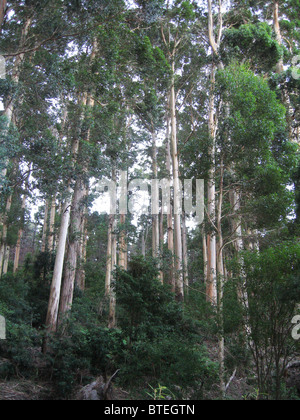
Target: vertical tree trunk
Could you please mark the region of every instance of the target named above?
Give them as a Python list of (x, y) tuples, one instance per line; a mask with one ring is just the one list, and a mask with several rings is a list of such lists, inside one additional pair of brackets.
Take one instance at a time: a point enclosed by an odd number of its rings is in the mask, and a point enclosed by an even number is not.
[(7, 273), (7, 268), (5, 271), (4, 268), (4, 262), (7, 261), (6, 257), (10, 250), (7, 246), (6, 241), (7, 243), (8, 225), (8, 218), (12, 203), (12, 195), (10, 194), (7, 200), (4, 217), (3, 217), (2, 238), (2, 242), (0, 252), (0, 279), (2, 275)]
[[(65, 252), (68, 231), (70, 218), (71, 199), (67, 198), (65, 203), (63, 207), (63, 211), (59, 235), (58, 241), (57, 252), (52, 282), (46, 322), (47, 332), (55, 332), (57, 328), (58, 315), (60, 298), (61, 286), (63, 269)], [(71, 196), (73, 191), (69, 188), (67, 193)]]
[[(161, 209), (159, 225), (159, 235), (160, 249), (160, 253), (162, 261), (163, 264), (164, 246), (164, 220), (163, 205), (161, 205)], [(163, 285), (164, 283), (164, 274), (162, 265), (161, 264), (160, 279)]]
[[(113, 328), (115, 328), (116, 324), (116, 295), (115, 286), (116, 285), (111, 282), (109, 300), (109, 322), (108, 327), (112, 329)], [(111, 263), (111, 267), (112, 273), (113, 273), (117, 263), (117, 238), (115, 233), (114, 233), (116, 228), (115, 223), (115, 218), (114, 221), (113, 225), (112, 242), (112, 250)]]
[(55, 195), (52, 197), (50, 211), (49, 227), (48, 246), (48, 250), (51, 254), (54, 250), (53, 247), (54, 243), (55, 227), (56, 206), (56, 199)]
[(6, 4), (8, 2), (5, 0), (0, 0), (0, 35), (2, 31), (2, 25), (4, 20), (6, 8)]
[(208, 274), (208, 260), (207, 243), (207, 239), (205, 231), (205, 224), (203, 224), (202, 234), (202, 238), (203, 244), (202, 243), (203, 249), (203, 256), (204, 274), (204, 283), (207, 284)]
[(42, 239), (42, 243), (41, 252), (43, 252), (43, 254), (46, 250), (47, 240), (48, 227), (49, 209), (49, 199), (47, 198), (45, 202), (45, 212), (43, 228)]
[(14, 265), (13, 272), (14, 274), (18, 271), (20, 258), (21, 243), (23, 234), (23, 229), (19, 229), (18, 233), (18, 237), (16, 246), (15, 250)]
[[(82, 174), (78, 172), (70, 212), (69, 240), (66, 258), (63, 283), (61, 293), (59, 313), (60, 321), (70, 312), (72, 308), (75, 284), (76, 273), (77, 269), (80, 249), (82, 228), (81, 224), (83, 219), (82, 216), (84, 212), (82, 200), (88, 196), (88, 187), (84, 184), (88, 183), (87, 177), (88, 169), (88, 163), (84, 163), (82, 170)], [(86, 103), (87, 107), (94, 107), (94, 100), (92, 99), (90, 94), (86, 94)], [(90, 141), (90, 130), (89, 128), (85, 139), (87, 143)], [(95, 56), (95, 45), (94, 43), (91, 58), (91, 62)], [(77, 146), (77, 154), (80, 154), (82, 142)]]
[(141, 236), (141, 250), (143, 251), (141, 251), (144, 258), (146, 257), (146, 246), (145, 231), (142, 231)]
[(126, 220), (126, 215), (121, 213), (120, 218), (120, 229), (119, 248), (119, 266), (125, 270), (126, 270), (127, 266), (127, 252), (126, 233), (126, 226), (125, 228)]
[(1, 274), (6, 275), (8, 272), (8, 268), (10, 256), (10, 252), (11, 248), (9, 245), (6, 245), (5, 250), (3, 266), (3, 273)]
[[(116, 295), (115, 286), (112, 281), (113, 272), (117, 264), (117, 247), (116, 224), (116, 219), (114, 214), (109, 216), (108, 241), (107, 260), (106, 283), (106, 295), (109, 299), (109, 316), (108, 327), (112, 329), (116, 327)], [(116, 183), (116, 172), (115, 163), (113, 163), (112, 176), (112, 180)]]
[[(88, 239), (87, 216), (87, 208), (85, 204), (84, 210), (81, 216), (81, 238), (79, 246), (79, 256), (78, 254), (79, 261), (79, 265), (77, 270), (76, 271), (75, 283), (80, 290), (83, 291), (85, 290), (85, 266), (87, 258), (87, 245)], [(86, 197), (88, 194), (88, 189), (86, 189), (85, 194)]]
[(184, 273), (184, 278), (185, 294), (188, 295), (189, 293), (189, 280), (188, 261), (188, 253), (187, 234), (186, 219), (186, 215), (187, 214), (183, 213), (182, 222), (182, 234), (183, 254), (183, 258), (184, 270), (183, 275)]
[(217, 280), (216, 275), (217, 271), (216, 248), (216, 235), (215, 231), (216, 213), (216, 206), (215, 202), (216, 198), (215, 171), (215, 147), (216, 135), (215, 112), (215, 105), (214, 107), (215, 97), (214, 93), (215, 85), (215, 66), (212, 64), (211, 77), (211, 82), (209, 106), (209, 134), (211, 142), (209, 153), (211, 166), (209, 171), (208, 190), (208, 202), (207, 206), (210, 228), (211, 233), (207, 236), (207, 250), (208, 254), (207, 275), (207, 286), (206, 290), (208, 301), (215, 304), (217, 303)]
[(176, 296), (179, 301), (184, 301), (184, 289), (182, 267), (182, 242), (181, 219), (180, 211), (182, 207), (181, 199), (182, 191), (180, 190), (179, 169), (179, 163), (177, 146), (177, 128), (176, 105), (175, 82), (175, 64), (173, 60), (172, 65), (173, 78), (171, 90), (170, 106), (171, 116), (171, 136), (173, 172), (174, 200), (174, 227), (175, 249), (176, 289)]
[[(72, 186), (72, 179), (68, 180), (67, 195), (62, 209), (61, 224), (59, 233), (55, 263), (50, 293), (46, 323), (46, 328), (48, 333), (56, 331), (57, 327), (59, 307), (64, 261), (68, 231), (70, 219), (70, 214), (73, 196), (74, 192)], [(72, 167), (75, 168), (79, 149), (80, 142), (79, 137), (73, 140), (71, 149), (72, 161)], [(87, 100), (87, 96), (86, 94), (80, 99), (83, 106), (86, 105)], [(45, 339), (43, 352), (47, 352), (47, 342)]]
[[(25, 224), (24, 217), (25, 219), (26, 200), (27, 196), (25, 192), (24, 193), (21, 206), (22, 214), (21, 226), (18, 232), (18, 237), (15, 252), (14, 264), (13, 273), (15, 274), (17, 271), (19, 267), (20, 253), (21, 247), (21, 243), (24, 230), (24, 222)], [(25, 184), (25, 189), (28, 190), (29, 188), (29, 182), (30, 170)]]
[[(159, 254), (159, 219), (158, 214), (153, 214), (152, 217), (152, 254), (153, 258), (158, 258)], [(156, 134), (154, 129), (153, 128), (152, 135), (152, 167), (153, 179), (157, 179), (158, 174), (157, 165), (157, 153)], [(157, 203), (158, 201), (158, 191), (154, 190), (152, 193), (154, 201)], [(156, 203), (155, 205), (156, 208)]]
[[(176, 280), (175, 276), (174, 257), (174, 239), (173, 216), (173, 207), (170, 202), (170, 209), (167, 215), (167, 229), (168, 249), (171, 257), (169, 274), (170, 278), (170, 284), (172, 288), (172, 291), (175, 295), (176, 291)], [(168, 116), (167, 121), (167, 136), (166, 141), (167, 139), (166, 146), (166, 169), (168, 174), (168, 178), (171, 179), (172, 175), (171, 164), (171, 158), (170, 135), (170, 122)]]
[(107, 251), (107, 256), (106, 269), (105, 290), (105, 295), (109, 298), (111, 286), (112, 263), (112, 234), (114, 222), (114, 215), (109, 215), (108, 222), (108, 230)]
[[(274, 30), (276, 35), (276, 39), (279, 45), (281, 46), (282, 44), (282, 38), (279, 20), (279, 4), (278, 0), (274, 0), (273, 10), (274, 22), (273, 20), (274, 26)], [(276, 68), (276, 72), (279, 74), (283, 72), (284, 70), (284, 65), (283, 58), (281, 58), (277, 64)]]
[[(160, 256), (160, 244), (159, 221), (159, 216), (158, 212), (159, 200), (159, 193), (155, 188), (152, 192), (152, 196), (154, 201), (153, 206), (153, 211), (157, 212), (157, 214), (152, 214), (152, 254), (153, 258), (158, 260)], [(152, 167), (153, 177), (156, 181), (158, 177), (157, 158), (157, 142), (156, 133), (154, 127), (152, 129)], [(160, 281), (163, 282), (163, 274), (160, 269), (160, 265), (158, 262), (159, 275)]]
[(220, 190), (219, 197), (217, 217), (218, 242), (217, 257), (217, 286), (218, 290), (217, 297), (218, 329), (219, 353), (218, 351), (219, 363), (219, 369), (220, 385), (221, 399), (225, 398), (226, 393), (225, 374), (225, 360), (224, 317), (224, 301), (223, 303), (224, 295), (224, 287), (225, 275), (223, 253), (223, 245), (222, 218), (223, 197), (224, 183), (224, 166), (222, 160), (221, 165)]
[[(121, 208), (120, 211), (120, 224), (119, 245), (119, 265), (122, 269), (127, 270), (127, 239), (126, 218), (126, 210), (123, 214)], [(127, 176), (122, 175), (122, 184), (124, 180), (124, 184), (125, 182), (126, 186), (128, 181)], [(123, 193), (125, 195), (124, 191), (122, 191), (121, 194), (123, 197)]]
[[(111, 281), (110, 292), (109, 313), (109, 328), (115, 328), (116, 324), (116, 295), (115, 284)], [(117, 264), (117, 245), (116, 224), (116, 219), (114, 216), (112, 231), (112, 248), (111, 265), (112, 275), (114, 272), (115, 268)], [(115, 180), (115, 178), (112, 179)]]
[(61, 293), (59, 313), (61, 320), (71, 310), (72, 306), (75, 282), (75, 279), (79, 250), (81, 227), (81, 211), (80, 207), (82, 203), (82, 199), (84, 196), (84, 189), (83, 182), (79, 177), (76, 182), (73, 198), (72, 207), (70, 210), (70, 217), (71, 219), (69, 235), (69, 241), (66, 259), (63, 284)]

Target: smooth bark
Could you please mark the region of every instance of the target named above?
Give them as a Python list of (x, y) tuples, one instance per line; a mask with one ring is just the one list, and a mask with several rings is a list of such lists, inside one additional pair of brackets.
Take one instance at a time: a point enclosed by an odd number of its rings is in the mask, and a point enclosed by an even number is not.
[[(73, 180), (69, 178), (67, 189), (67, 195), (62, 209), (61, 222), (58, 239), (56, 256), (54, 270), (51, 287), (46, 322), (46, 326), (47, 332), (55, 332), (57, 328), (58, 320), (59, 307), (62, 278), (68, 231), (70, 219), (70, 214), (74, 192), (72, 184)], [(72, 167), (75, 168), (77, 160), (80, 142), (78, 137), (73, 140), (71, 149), (72, 161)], [(82, 105), (86, 105), (87, 97), (86, 94), (81, 98), (80, 98)], [(44, 353), (47, 349), (46, 342), (45, 340)]]
[(55, 195), (52, 197), (50, 211), (49, 227), (48, 246), (48, 250), (51, 254), (54, 250), (54, 244), (55, 226), (56, 206), (56, 199)]
[[(22, 200), (21, 211), (22, 211), (22, 215), (21, 226), (18, 232), (18, 237), (16, 246), (15, 251), (14, 264), (13, 273), (16, 273), (19, 267), (21, 244), (22, 239), (24, 230), (24, 221), (26, 205), (27, 194), (24, 192)], [(30, 172), (29, 172), (25, 185), (26, 192), (29, 188), (29, 178)]]
[(43, 252), (43, 254), (46, 250), (47, 242), (48, 222), (49, 216), (49, 199), (47, 198), (45, 202), (45, 212), (43, 228), (42, 237), (42, 241), (41, 252)]
[(119, 265), (122, 269), (126, 270), (127, 268), (127, 251), (126, 230), (126, 215), (121, 213), (120, 218), (120, 228), (119, 249)]
[(216, 159), (215, 161), (216, 138), (215, 108), (214, 104), (215, 102), (214, 88), (215, 90), (215, 66), (212, 64), (211, 75), (210, 100), (209, 101), (209, 134), (211, 142), (210, 149), (209, 148), (210, 165), (208, 185), (208, 200), (207, 209), (209, 221), (210, 232), (207, 237), (207, 250), (208, 254), (207, 273), (207, 286), (206, 288), (207, 300), (212, 303), (216, 304), (217, 300), (217, 276), (216, 241), (216, 234), (215, 230), (216, 216), (216, 188), (215, 179), (216, 175), (215, 171)]
[[(170, 202), (170, 207), (169, 211), (167, 215), (167, 231), (168, 249), (171, 257), (169, 274), (170, 278), (170, 282), (172, 289), (172, 291), (175, 295), (176, 289), (175, 269), (174, 264), (174, 238), (173, 215), (173, 207)], [(170, 134), (170, 122), (168, 117), (167, 120), (167, 131), (166, 154), (166, 168), (169, 180), (172, 176), (171, 159)]]
[(84, 196), (84, 186), (82, 181), (79, 177), (76, 182), (70, 216), (71, 220), (70, 226), (68, 247), (65, 266), (63, 284), (61, 293), (59, 313), (62, 320), (66, 314), (70, 311), (72, 307), (74, 291), (76, 270), (79, 252), (80, 237), (81, 231), (81, 212), (80, 207), (82, 203), (82, 199)]
[(184, 272), (183, 270), (184, 279), (185, 295), (188, 295), (189, 291), (189, 280), (188, 261), (188, 252), (187, 235), (186, 216), (185, 212), (184, 214), (183, 212), (182, 223), (182, 235), (183, 255), (183, 260)]
[[(273, 10), (273, 18), (274, 30), (276, 35), (276, 39), (279, 45), (282, 46), (282, 38), (279, 20), (279, 2), (276, 0), (274, 1)], [(276, 67), (276, 72), (279, 74), (283, 72), (284, 70), (284, 65), (283, 58), (281, 58), (277, 64)]]
[[(173, 77), (170, 99), (171, 125), (171, 151), (173, 167), (173, 177), (174, 199), (174, 222), (175, 256), (175, 265), (176, 287), (176, 299), (183, 302), (184, 297), (183, 268), (182, 243), (181, 218), (181, 207), (182, 192), (180, 188), (178, 148), (177, 139), (177, 127), (176, 104), (175, 81), (174, 76)], [(175, 75), (175, 64), (173, 60), (172, 65), (172, 69), (173, 75)]]

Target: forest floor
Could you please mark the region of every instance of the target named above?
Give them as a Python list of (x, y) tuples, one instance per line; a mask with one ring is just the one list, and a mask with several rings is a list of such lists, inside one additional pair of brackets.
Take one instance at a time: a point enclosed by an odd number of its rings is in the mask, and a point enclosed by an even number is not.
[[(0, 381), (0, 401), (27, 401), (34, 400), (32, 401), (45, 400), (52, 400), (53, 390), (51, 384), (43, 383), (38, 384), (31, 381), (23, 380), (22, 379), (18, 381), (14, 380), (6, 382), (4, 381)], [(231, 400), (243, 400), (252, 395), (253, 388), (248, 385), (246, 378), (235, 378), (232, 382), (228, 394), (228, 398)], [(135, 400), (141, 400), (143, 399), (142, 395), (139, 396), (135, 393), (134, 395), (120, 388), (115, 387), (113, 391), (113, 396), (112, 400), (116, 401)], [(207, 400), (214, 400), (218, 399), (218, 389), (207, 394)]]

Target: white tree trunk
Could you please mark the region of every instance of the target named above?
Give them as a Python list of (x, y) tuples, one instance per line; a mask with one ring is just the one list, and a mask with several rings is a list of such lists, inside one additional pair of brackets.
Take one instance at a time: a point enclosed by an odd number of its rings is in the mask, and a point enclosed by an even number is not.
[[(273, 16), (274, 20), (273, 20), (275, 35), (276, 33), (276, 39), (279, 45), (281, 46), (282, 44), (282, 38), (279, 20), (279, 4), (278, 0), (274, 0), (273, 12)], [(284, 65), (283, 58), (281, 58), (277, 64), (276, 68), (276, 72), (279, 74), (283, 72), (284, 70)]]
[[(171, 258), (169, 275), (170, 277), (170, 284), (172, 288), (172, 291), (175, 295), (176, 291), (176, 281), (175, 277), (174, 256), (174, 238), (173, 215), (173, 207), (170, 202), (170, 207), (169, 212), (167, 215), (167, 229), (168, 249), (170, 253)], [(167, 120), (167, 132), (166, 155), (166, 168), (169, 180), (172, 178), (171, 159), (170, 134), (170, 122), (168, 117)]]
[[(58, 239), (56, 257), (51, 287), (46, 323), (47, 332), (55, 332), (57, 328), (61, 288), (65, 254), (68, 231), (70, 220), (70, 213), (74, 191), (72, 185), (72, 179), (68, 180), (67, 195), (62, 209), (61, 222)], [(74, 170), (77, 160), (80, 142), (79, 137), (73, 140), (71, 150), (72, 162), (72, 166)], [(87, 93), (84, 96), (80, 98), (81, 105), (85, 106), (87, 102)], [(44, 346), (44, 353), (47, 349), (46, 340)]]
[(185, 213), (184, 212), (182, 219), (182, 234), (183, 254), (183, 260), (184, 270), (183, 275), (184, 273), (184, 278), (185, 294), (188, 295), (189, 291), (189, 280), (188, 261), (188, 251), (187, 236), (186, 217)]
[(55, 227), (56, 206), (56, 199), (55, 194), (52, 198), (51, 203), (50, 215), (49, 224), (49, 229), (48, 246), (48, 250), (51, 254), (54, 250), (53, 247), (54, 243)]
[[(181, 216), (180, 211), (182, 204), (181, 200), (182, 192), (180, 188), (178, 151), (177, 136), (177, 127), (176, 104), (175, 81), (174, 76), (172, 82), (170, 103), (171, 119), (171, 143), (173, 170), (174, 203), (174, 227), (175, 249), (176, 290), (176, 296), (179, 301), (184, 301), (184, 291), (183, 274), (182, 270), (183, 266), (182, 245)], [(173, 75), (175, 75), (175, 65), (173, 61), (172, 66)]]
[[(13, 273), (15, 274), (17, 271), (19, 267), (20, 253), (21, 247), (21, 243), (24, 229), (23, 226), (21, 226), (18, 232), (18, 237), (15, 252), (14, 264)], [(27, 197), (25, 193), (23, 196), (21, 208), (23, 214), (23, 216), (26, 208), (26, 199)], [(27, 179), (26, 187), (28, 188), (28, 181)], [(24, 220), (21, 220), (21, 223), (24, 223)]]
[(46, 250), (47, 239), (48, 227), (49, 209), (49, 199), (47, 198), (45, 202), (45, 212), (43, 228), (42, 237), (42, 243), (41, 252), (43, 252), (43, 254)]
[(2, 238), (2, 242), (0, 252), (0, 276), (1, 278), (2, 274), (6, 274), (7, 272), (7, 268), (5, 273), (4, 266), (5, 258), (9, 249), (8, 251), (6, 243), (7, 242), (8, 226), (8, 218), (12, 203), (12, 197), (11, 193), (7, 200), (5, 211), (5, 214), (3, 219)]
[(58, 315), (60, 298), (61, 287), (65, 253), (69, 224), (70, 219), (71, 199), (73, 192), (69, 187), (68, 191), (69, 197), (64, 204), (63, 209), (60, 229), (58, 241), (57, 252), (52, 282), (47, 316), (46, 322), (47, 332), (55, 332), (57, 328)]
[(215, 85), (215, 68), (213, 64), (211, 72), (211, 82), (209, 108), (209, 134), (211, 143), (209, 153), (211, 166), (209, 171), (208, 190), (208, 201), (207, 208), (209, 220), (210, 233), (207, 238), (207, 250), (208, 254), (207, 275), (207, 288), (206, 292), (208, 301), (214, 304), (217, 304), (217, 278), (216, 237), (215, 227), (216, 221), (216, 200), (215, 167), (216, 163), (215, 159), (216, 141), (215, 104), (215, 97), (214, 93)]

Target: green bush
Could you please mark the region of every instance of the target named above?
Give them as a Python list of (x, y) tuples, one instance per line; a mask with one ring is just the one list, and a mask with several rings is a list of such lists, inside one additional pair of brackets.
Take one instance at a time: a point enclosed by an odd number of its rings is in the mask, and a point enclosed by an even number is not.
[(170, 292), (168, 287), (161, 285), (157, 277), (157, 272), (153, 263), (137, 257), (132, 261), (128, 272), (118, 270), (116, 277), (116, 286), (118, 306), (118, 321), (124, 336), (126, 347), (119, 358), (119, 362), (122, 367), (120, 377), (123, 384), (134, 386), (145, 384), (145, 381), (151, 382), (154, 386), (159, 382), (178, 394), (178, 388), (183, 393), (192, 388), (199, 391), (216, 379), (217, 366), (210, 362), (204, 348), (197, 324), (184, 317), (182, 306), (174, 301), (174, 297)]

